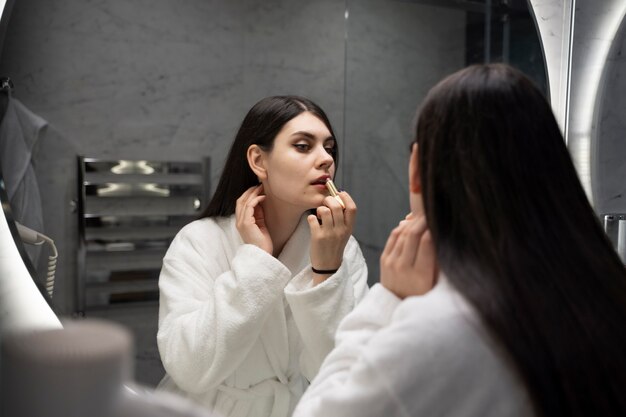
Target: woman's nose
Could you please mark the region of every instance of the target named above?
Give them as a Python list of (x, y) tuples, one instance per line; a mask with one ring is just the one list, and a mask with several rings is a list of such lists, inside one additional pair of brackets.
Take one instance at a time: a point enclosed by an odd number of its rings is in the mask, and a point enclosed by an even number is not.
[(327, 149), (322, 146), (318, 148), (318, 158), (317, 163), (318, 167), (323, 168), (327, 168), (331, 166), (334, 162), (334, 160), (332, 156), (327, 150)]

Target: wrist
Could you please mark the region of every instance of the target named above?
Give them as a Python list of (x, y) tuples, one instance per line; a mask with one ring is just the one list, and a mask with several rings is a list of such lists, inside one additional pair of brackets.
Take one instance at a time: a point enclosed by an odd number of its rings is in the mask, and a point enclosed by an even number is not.
[(311, 270), (315, 273), (321, 275), (331, 275), (337, 272), (339, 268), (329, 269), (320, 269), (316, 268), (313, 266), (311, 266)]

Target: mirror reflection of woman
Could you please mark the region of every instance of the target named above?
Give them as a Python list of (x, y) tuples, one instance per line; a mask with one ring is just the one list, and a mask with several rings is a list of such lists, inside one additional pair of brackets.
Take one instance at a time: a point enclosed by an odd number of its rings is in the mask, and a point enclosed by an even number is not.
[(306, 98), (293, 96), (276, 96), (262, 99), (246, 115), (233, 143), (215, 194), (200, 219), (184, 227), (174, 239), (164, 259), (159, 281), (160, 301), (158, 347), (167, 374), (159, 386), (190, 398), (223, 416), (288, 416), (334, 345), (334, 334), (339, 322), (367, 293), (367, 268), (358, 244), (351, 235), (357, 207), (346, 191), (339, 194), (345, 208), (326, 191), (325, 180), (334, 177), (337, 161), (337, 142), (329, 121), (322, 109)]
[(339, 326), (336, 347), (329, 355), (295, 411), (294, 417), (356, 416), (626, 416), (626, 332), (626, 269), (613, 249), (587, 199), (554, 116), (542, 93), (520, 72), (502, 64), (472, 66), (450, 76), (431, 89), (419, 111), (409, 166), (409, 194), (412, 212), (391, 234), (381, 257), (381, 280)]

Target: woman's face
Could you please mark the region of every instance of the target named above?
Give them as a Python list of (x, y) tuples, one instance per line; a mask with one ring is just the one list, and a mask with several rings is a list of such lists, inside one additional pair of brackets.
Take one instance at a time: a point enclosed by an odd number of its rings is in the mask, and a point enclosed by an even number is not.
[(263, 181), (265, 193), (268, 197), (299, 207), (305, 210), (320, 206), (324, 198), (328, 193), (325, 184), (326, 179), (334, 177), (335, 165), (331, 154), (335, 146), (335, 140), (326, 126), (321, 120), (311, 113), (303, 112), (284, 125), (275, 138), (272, 150), (264, 155), (267, 178)]

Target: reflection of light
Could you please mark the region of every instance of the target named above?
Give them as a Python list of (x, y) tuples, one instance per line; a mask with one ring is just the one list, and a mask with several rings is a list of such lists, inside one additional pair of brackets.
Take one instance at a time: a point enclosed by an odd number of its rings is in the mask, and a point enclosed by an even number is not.
[(101, 196), (111, 195), (115, 195), (121, 188), (122, 184), (120, 184), (108, 183), (98, 189), (97, 194)]
[(146, 192), (153, 194), (158, 194), (164, 196), (169, 196), (169, 189), (165, 188), (161, 188), (156, 184), (144, 184), (143, 187)]
[(99, 187), (97, 193), (100, 196), (107, 196), (111, 197), (120, 196), (146, 196), (165, 197), (170, 195), (170, 190), (167, 188), (163, 188), (156, 184), (139, 184), (117, 183), (107, 183)]
[(592, 20), (596, 16), (602, 16), (591, 25), (587, 22), (579, 23), (578, 27), (584, 26), (591, 27), (594, 32), (590, 31), (582, 35), (585, 37), (581, 43), (581, 37), (575, 38), (578, 44), (579, 53), (584, 54), (581, 58), (574, 57), (575, 62), (583, 64), (584, 69), (576, 80), (572, 80), (571, 91), (576, 96), (572, 103), (570, 111), (568, 134), (568, 144), (582, 182), (589, 198), (592, 199), (591, 186), (591, 134), (594, 114), (602, 72), (611, 46), (626, 11), (626, 1), (615, 1), (608, 7), (602, 8), (590, 6), (584, 17)]
[(200, 208), (201, 204), (200, 200), (197, 198), (195, 198), (193, 202), (193, 206), (195, 210), (198, 210)]
[(148, 165), (148, 161), (142, 160), (136, 161), (124, 160), (120, 160), (118, 165), (111, 168), (111, 172), (118, 174), (130, 174), (134, 173), (141, 174), (151, 174), (155, 172), (154, 168)]

